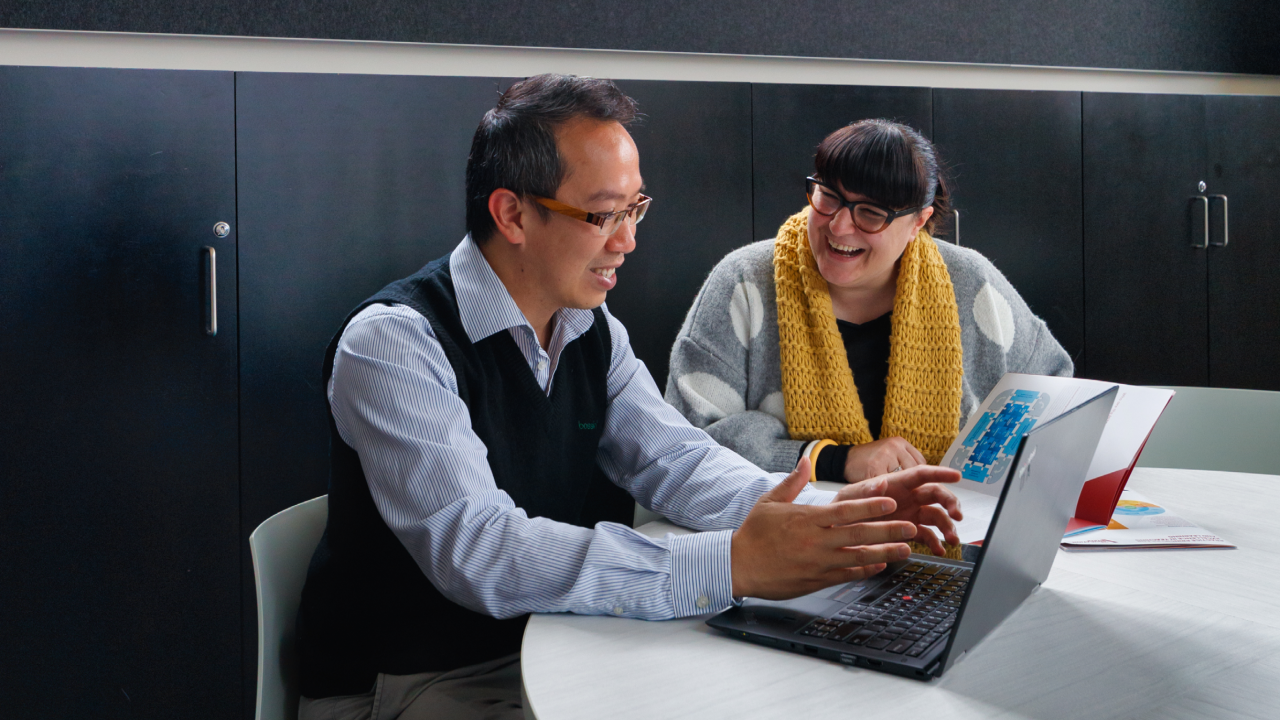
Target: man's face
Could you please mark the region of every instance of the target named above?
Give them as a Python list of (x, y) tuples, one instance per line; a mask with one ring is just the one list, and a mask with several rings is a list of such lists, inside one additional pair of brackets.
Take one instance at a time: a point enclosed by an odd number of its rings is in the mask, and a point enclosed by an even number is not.
[[(618, 280), (615, 272), (635, 246), (634, 225), (625, 221), (613, 235), (603, 236), (593, 224), (552, 212), (545, 222), (535, 214), (526, 229), (525, 270), (534, 273), (544, 301), (555, 307), (590, 309), (601, 305)], [(643, 184), (639, 168), (638, 151), (629, 133), (619, 123), (580, 120), (567, 123), (557, 134), (557, 145), (569, 173), (553, 199), (591, 213), (603, 213), (621, 210), (638, 201)]]

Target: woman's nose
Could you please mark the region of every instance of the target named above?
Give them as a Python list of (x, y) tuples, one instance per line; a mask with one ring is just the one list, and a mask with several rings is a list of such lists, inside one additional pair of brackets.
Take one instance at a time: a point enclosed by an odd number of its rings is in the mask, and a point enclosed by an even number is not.
[(829, 226), (832, 232), (842, 235), (846, 235), (853, 234), (856, 228), (852, 218), (852, 210), (847, 207), (841, 207), (829, 221)]

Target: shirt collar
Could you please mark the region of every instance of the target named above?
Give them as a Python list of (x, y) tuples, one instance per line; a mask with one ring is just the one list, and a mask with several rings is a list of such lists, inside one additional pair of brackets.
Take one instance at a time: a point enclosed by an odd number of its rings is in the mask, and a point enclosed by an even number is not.
[[(481, 252), (478, 245), (467, 234), (450, 256), (450, 271), (458, 304), (461, 323), (471, 342), (476, 343), (500, 331), (523, 326), (533, 333), (533, 329)], [(557, 325), (562, 327), (565, 344), (581, 336), (594, 322), (592, 310), (561, 308), (557, 313)]]

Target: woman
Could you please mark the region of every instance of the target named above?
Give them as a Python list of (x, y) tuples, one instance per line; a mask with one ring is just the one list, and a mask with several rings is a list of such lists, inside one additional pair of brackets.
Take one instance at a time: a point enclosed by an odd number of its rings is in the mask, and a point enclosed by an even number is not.
[(785, 222), (775, 239), (757, 242), (731, 253), (712, 271), (689, 312), (672, 352), (666, 400), (719, 441), (769, 471), (790, 471), (804, 454), (812, 459), (816, 479), (854, 482), (918, 464), (938, 463), (967, 417), (1006, 371), (1070, 376), (1073, 362), (1001, 273), (978, 252), (935, 241), (931, 235), (939, 219), (949, 215), (948, 192), (932, 144), (911, 127), (875, 118), (858, 122), (830, 134), (817, 148), (815, 176), (807, 179), (809, 206)]

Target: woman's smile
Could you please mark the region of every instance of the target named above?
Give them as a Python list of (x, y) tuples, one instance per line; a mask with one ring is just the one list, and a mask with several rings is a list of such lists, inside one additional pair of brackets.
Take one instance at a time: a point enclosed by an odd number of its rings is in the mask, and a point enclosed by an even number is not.
[(827, 240), (828, 246), (837, 256), (848, 258), (854, 258), (864, 253), (866, 249), (859, 247), (837, 243), (835, 240), (828, 238)]

